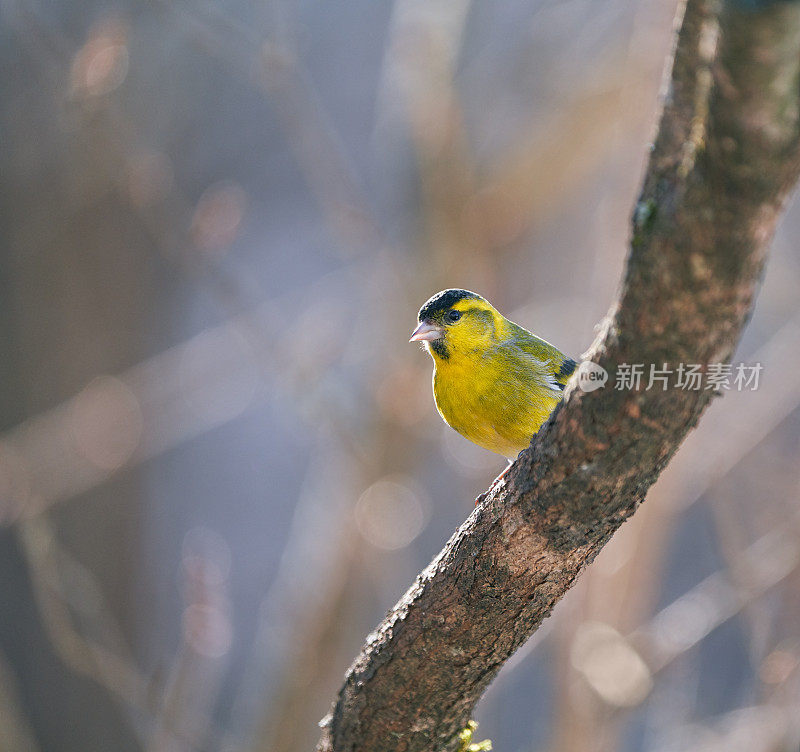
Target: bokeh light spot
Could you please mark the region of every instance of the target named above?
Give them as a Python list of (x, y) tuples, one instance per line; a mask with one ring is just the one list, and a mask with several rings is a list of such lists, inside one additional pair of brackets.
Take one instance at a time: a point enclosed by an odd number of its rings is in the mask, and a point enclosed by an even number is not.
[(798, 654), (789, 650), (780, 648), (773, 651), (766, 656), (760, 667), (759, 674), (761, 679), (764, 683), (773, 685), (782, 684), (788, 679), (798, 666)]
[(183, 629), (185, 642), (197, 653), (208, 658), (219, 658), (228, 652), (232, 644), (233, 632), (230, 616), (231, 607), (228, 599), (227, 588), (231, 565), (231, 550), (224, 538), (210, 528), (200, 527), (189, 530), (184, 539), (182, 549), (182, 565), (184, 573), (184, 597), (186, 604), (183, 614)]
[(620, 707), (632, 707), (642, 702), (652, 689), (653, 683), (651, 672), (642, 658), (627, 640), (611, 626), (600, 622), (588, 621), (579, 626), (571, 650), (571, 660), (575, 669), (581, 673), (587, 682), (603, 700), (612, 705)]
[(247, 195), (239, 185), (228, 181), (224, 181), (210, 186), (198, 200), (191, 223), (191, 234), (196, 247), (205, 252), (218, 254), (227, 250), (234, 241), (245, 213), (247, 202)]
[(429, 504), (422, 494), (413, 489), (410, 479), (396, 477), (386, 478), (373, 484), (358, 499), (355, 510), (356, 522), (361, 535), (372, 545), (387, 550), (397, 550), (409, 545), (423, 530), (428, 521)]
[(104, 470), (111, 471), (121, 467), (135, 451), (141, 438), (143, 423), (139, 402), (130, 388), (120, 380), (109, 376), (102, 376), (94, 379), (74, 400), (70, 424), (72, 437), (79, 452), (94, 465)]
[(226, 654), (232, 645), (232, 628), (227, 614), (221, 609), (213, 605), (202, 603), (186, 606), (183, 615), (184, 638), (194, 651), (208, 658), (218, 658)]
[(127, 76), (129, 64), (128, 41), (128, 26), (117, 19), (100, 24), (93, 29), (87, 41), (74, 57), (71, 72), (72, 89), (75, 93), (85, 97), (95, 97), (112, 92), (121, 85)]

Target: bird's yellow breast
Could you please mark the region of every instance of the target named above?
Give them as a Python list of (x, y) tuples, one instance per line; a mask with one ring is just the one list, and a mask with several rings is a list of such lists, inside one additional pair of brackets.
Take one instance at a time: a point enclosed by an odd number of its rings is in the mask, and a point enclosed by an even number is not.
[(489, 450), (513, 459), (520, 451), (528, 446), (532, 437), (547, 419), (561, 398), (561, 391), (550, 375), (556, 369), (548, 359), (541, 360), (511, 345), (463, 357), (456, 357), (446, 360), (437, 359), (433, 377), (433, 390), (437, 409), (444, 420), (453, 428), (468, 439)]

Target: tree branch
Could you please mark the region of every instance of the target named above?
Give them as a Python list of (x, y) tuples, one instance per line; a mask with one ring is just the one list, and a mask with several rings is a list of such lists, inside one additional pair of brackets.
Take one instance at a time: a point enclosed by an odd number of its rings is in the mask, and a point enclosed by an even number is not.
[[(626, 391), (608, 388), (586, 393), (569, 385), (563, 403), (502, 480), (494, 483), (472, 514), (373, 633), (351, 667), (330, 715), (325, 718), (318, 752), (445, 752), (457, 748), (457, 732), (465, 726), (479, 697), (510, 655), (534, 632), (556, 603), (642, 499), (710, 400), (713, 392), (675, 389)], [(588, 356), (614, 374), (620, 364), (713, 363), (729, 361), (752, 306), (768, 245), (785, 200), (800, 171), (798, 119), (800, 88), (800, 3), (690, 0), (685, 9), (660, 125), (633, 220), (631, 249), (620, 299)]]

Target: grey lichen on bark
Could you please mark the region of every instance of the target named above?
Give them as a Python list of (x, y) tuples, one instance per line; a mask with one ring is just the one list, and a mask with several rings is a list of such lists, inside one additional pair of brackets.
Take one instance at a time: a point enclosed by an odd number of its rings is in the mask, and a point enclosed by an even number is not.
[[(351, 667), (323, 727), (317, 752), (450, 752), (458, 747), (458, 732), (465, 726), (479, 697), (506, 660), (534, 631), (624, 520), (633, 512), (713, 396), (709, 390), (599, 390), (586, 393), (569, 384), (562, 404), (503, 478), (488, 490), (480, 504), (372, 634)], [(690, 0), (684, 9), (659, 128), (633, 218), (631, 247), (621, 294), (588, 356), (614, 374), (620, 364), (715, 363), (729, 361), (752, 308), (769, 243), (784, 203), (800, 172), (800, 2), (743, 3)]]

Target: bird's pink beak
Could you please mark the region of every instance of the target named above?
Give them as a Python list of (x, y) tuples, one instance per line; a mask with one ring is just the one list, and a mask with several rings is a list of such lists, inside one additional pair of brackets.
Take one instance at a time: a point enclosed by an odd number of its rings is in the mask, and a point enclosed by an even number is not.
[(423, 322), (415, 329), (410, 338), (409, 342), (420, 341), (425, 341), (429, 342), (439, 339), (443, 336), (443, 330), (439, 327), (429, 323)]

